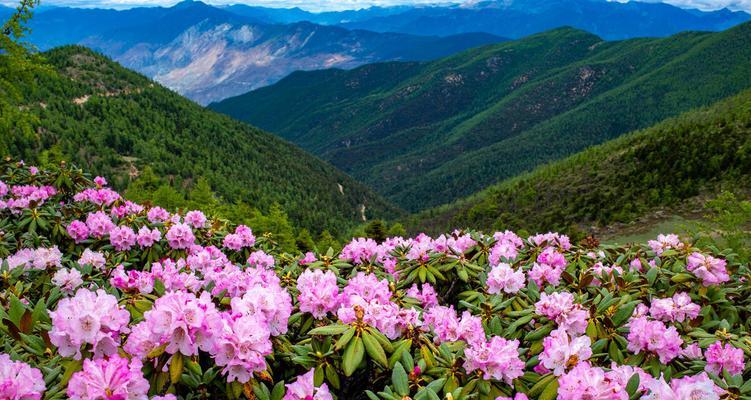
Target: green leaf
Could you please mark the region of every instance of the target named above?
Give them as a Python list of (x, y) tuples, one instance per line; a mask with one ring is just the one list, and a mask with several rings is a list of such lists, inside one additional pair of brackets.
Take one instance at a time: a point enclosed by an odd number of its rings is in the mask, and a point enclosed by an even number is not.
[(397, 393), (401, 396), (408, 396), (409, 392), (408, 376), (401, 363), (397, 363), (394, 367), (392, 373), (392, 382), (395, 389)]
[(558, 380), (553, 380), (548, 384), (540, 395), (538, 400), (554, 400), (557, 396), (557, 392), (559, 385)]
[(334, 346), (335, 350), (340, 350), (346, 346), (352, 338), (356, 332), (355, 328), (351, 328), (343, 334), (337, 341)]
[(345, 350), (343, 357), (343, 367), (345, 376), (351, 376), (357, 368), (361, 362), (363, 358), (365, 352), (362, 340), (360, 337), (354, 337), (350, 342)]
[(388, 360), (384, 350), (380, 344), (371, 334), (367, 332), (363, 332), (362, 340), (366, 350), (370, 358), (371, 358), (384, 367), (388, 367)]
[(282, 400), (283, 397), (285, 392), (285, 385), (284, 381), (278, 381), (272, 389), (270, 399), (273, 400)]
[(616, 327), (620, 326), (630, 318), (633, 314), (633, 312), (637, 305), (641, 303), (641, 301), (632, 301), (620, 307), (618, 311), (614, 314), (611, 320)]
[(640, 381), (640, 377), (638, 373), (635, 373), (629, 380), (626, 387), (626, 390), (630, 397), (634, 395), (638, 389)]
[(350, 327), (349, 325), (337, 324), (333, 324), (327, 326), (316, 328), (308, 332), (309, 335), (336, 335), (341, 334), (347, 331)]
[(178, 383), (182, 374), (184, 368), (183, 355), (178, 353), (173, 356), (169, 367), (170, 379), (172, 384)]

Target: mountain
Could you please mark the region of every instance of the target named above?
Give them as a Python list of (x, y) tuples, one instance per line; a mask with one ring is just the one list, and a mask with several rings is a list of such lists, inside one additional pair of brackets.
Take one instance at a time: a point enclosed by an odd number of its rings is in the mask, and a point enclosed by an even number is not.
[(289, 24), (270, 24), (251, 16), (241, 15), (196, 1), (186, 1), (169, 8), (137, 8), (121, 11), (97, 9), (55, 8), (38, 12), (32, 22), (30, 40), (41, 49), (68, 44), (80, 44), (106, 54), (127, 67), (140, 72), (200, 103), (218, 100), (272, 83), (294, 71), (334, 67), (349, 68), (382, 60), (431, 60), (472, 47), (502, 41), (499, 37), (483, 33), (470, 33), (447, 37), (432, 37), (390, 33), (378, 33), (300, 22)]
[(328, 164), (275, 136), (206, 109), (86, 48), (72, 46), (53, 49), (43, 54), (54, 71), (50, 74), (39, 76), (34, 86), (24, 88), (26, 98), (22, 108), (37, 116), (36, 129), (31, 136), (16, 132), (0, 138), (0, 152), (31, 161), (61, 159), (71, 161), (95, 173), (111, 177), (116, 188), (122, 189), (148, 167), (180, 188), (188, 188), (199, 178), (206, 179), (215, 192), (228, 202), (242, 201), (265, 212), (277, 202), (296, 225), (317, 233), (325, 229), (341, 234), (366, 218), (388, 218), (400, 215), (399, 211), (370, 190)]
[(422, 213), (415, 220), (415, 229), (433, 231), (451, 227), (481, 226), (488, 229), (571, 230), (587, 230), (592, 224), (601, 226), (617, 222), (627, 222), (659, 207), (673, 208), (682, 201), (700, 195), (712, 196), (723, 189), (736, 192), (751, 189), (751, 91), (744, 91), (739, 95), (662, 122), (645, 130), (632, 133), (496, 185), (463, 201)]
[(516, 41), (482, 47), (429, 63), (391, 63), (371, 65), (349, 71), (333, 70), (294, 74), (276, 84), (210, 106), (214, 109), (272, 131), (333, 163), (408, 210), (420, 210), (459, 199), (505, 179), (637, 129), (641, 129), (695, 107), (707, 105), (751, 86), (748, 62), (751, 57), (751, 22), (720, 33), (689, 32), (662, 39), (636, 39), (609, 43), (592, 34), (569, 28), (558, 29)]
[(726, 9), (710, 12), (682, 9), (668, 4), (633, 1), (625, 3), (601, 0), (496, 0), (480, 2), (468, 2), (461, 6), (445, 7), (415, 7), (396, 14), (369, 16), (363, 15), (359, 18), (342, 19), (340, 25), (347, 28), (386, 32), (395, 32), (426, 35), (450, 35), (468, 32), (484, 32), (511, 38), (517, 38), (564, 26), (569, 26), (588, 31), (609, 40), (614, 40), (639, 37), (663, 37), (689, 30), (720, 31), (751, 19), (751, 15), (743, 12), (733, 12)]

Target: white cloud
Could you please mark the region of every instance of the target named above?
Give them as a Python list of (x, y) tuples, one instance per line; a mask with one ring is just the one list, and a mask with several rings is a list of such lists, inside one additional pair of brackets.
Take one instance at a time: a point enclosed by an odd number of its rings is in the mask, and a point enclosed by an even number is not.
[[(692, 8), (707, 11), (711, 11), (726, 8), (736, 11), (744, 11), (751, 12), (751, 0), (640, 0), (638, 1), (657, 3), (662, 2), (685, 8)], [(631, 0), (614, 0), (612, 1), (627, 2)]]

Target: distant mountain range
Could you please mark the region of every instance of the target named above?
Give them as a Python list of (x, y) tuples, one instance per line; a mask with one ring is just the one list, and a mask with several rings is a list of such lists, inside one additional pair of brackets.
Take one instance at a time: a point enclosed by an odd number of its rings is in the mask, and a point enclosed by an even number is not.
[[(709, 12), (682, 9), (668, 5), (631, 2), (626, 4), (601, 0), (497, 0), (442, 7), (390, 7), (338, 12), (312, 13), (297, 8), (281, 9), (240, 5), (215, 7), (194, 1), (187, 1), (168, 8), (157, 7), (122, 10), (42, 7), (31, 21), (32, 33), (30, 40), (43, 50), (62, 45), (80, 44), (101, 52), (126, 66), (144, 74), (200, 103), (205, 104), (271, 84), (297, 70), (311, 70), (335, 67), (347, 69), (368, 63), (383, 61), (419, 61), (437, 59), (472, 47), (504, 41), (503, 37), (517, 38), (563, 26), (571, 26), (594, 33), (606, 39), (669, 35), (686, 30), (718, 31), (748, 20), (749, 14), (724, 10)], [(0, 8), (0, 15), (10, 12), (10, 8)]]
[(720, 33), (684, 33), (662, 39), (637, 39), (607, 42), (592, 34), (566, 27), (515, 41), (469, 50), (454, 56), (427, 63), (380, 63), (345, 71), (337, 69), (295, 73), (273, 85), (215, 104), (210, 107), (283, 136), (356, 177), (411, 212), (453, 201), (528, 170), (639, 128), (644, 128), (689, 109), (708, 104), (751, 87), (751, 23), (746, 23)]
[(290, 23), (304, 21), (381, 32), (395, 32), (422, 35), (448, 35), (471, 32), (484, 32), (510, 38), (517, 38), (564, 26), (569, 26), (588, 31), (608, 40), (613, 40), (640, 37), (662, 37), (689, 30), (710, 31), (720, 31), (751, 19), (751, 14), (724, 9), (712, 12), (684, 9), (662, 3), (650, 3), (635, 1), (625, 3), (603, 0), (492, 0), (488, 1), (467, 1), (463, 4), (451, 6), (382, 7), (336, 12), (310, 13), (298, 8), (286, 9), (274, 9), (241, 5), (228, 6), (227, 10), (263, 21), (278, 23)]
[(472, 47), (502, 41), (499, 37), (483, 33), (470, 33), (446, 37), (433, 37), (391, 33), (379, 33), (301, 22), (286, 24), (270, 24), (253, 17), (237, 14), (199, 2), (184, 2), (170, 8), (137, 8), (121, 11), (96, 9), (52, 8), (37, 13), (31, 23), (32, 33), (29, 39), (42, 50), (66, 44), (80, 44), (104, 53), (125, 66), (136, 70), (200, 103), (218, 100), (272, 83), (294, 71), (334, 67), (351, 68), (362, 64), (385, 60), (430, 60)]

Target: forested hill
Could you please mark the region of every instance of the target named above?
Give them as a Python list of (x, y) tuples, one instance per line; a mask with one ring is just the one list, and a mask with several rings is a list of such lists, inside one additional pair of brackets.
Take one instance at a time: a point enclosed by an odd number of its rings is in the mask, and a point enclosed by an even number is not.
[(449, 227), (480, 227), (489, 229), (570, 230), (586, 230), (589, 226), (631, 221), (658, 207), (671, 207), (684, 200), (702, 194), (711, 196), (722, 190), (742, 192), (751, 188), (751, 89), (707, 108), (699, 109), (665, 121), (645, 130), (632, 133), (516, 178), (505, 181), (463, 201), (421, 213), (412, 225), (415, 230), (441, 231)]
[(36, 79), (36, 85), (22, 89), (26, 96), (22, 109), (39, 116), (34, 134), (13, 133), (0, 138), (0, 153), (46, 162), (61, 160), (73, 161), (97, 174), (113, 177), (115, 188), (124, 188), (148, 167), (179, 191), (189, 191), (198, 178), (205, 178), (214, 190), (228, 202), (241, 201), (266, 213), (275, 202), (279, 204), (296, 226), (319, 232), (325, 229), (341, 233), (362, 221), (362, 216), (383, 218), (398, 216), (398, 210), (368, 189), (332, 166), (275, 136), (206, 109), (88, 49), (80, 47), (61, 47), (42, 54), (53, 71)]
[(637, 129), (642, 129), (696, 107), (705, 106), (751, 86), (751, 26), (750, 22), (720, 33), (687, 32), (664, 39), (639, 39), (610, 42), (580, 30), (563, 28), (506, 43), (481, 47), (430, 63), (394, 63), (370, 65), (350, 71), (324, 71), (294, 74), (274, 85), (214, 104), (213, 108), (281, 135), (320, 156), (369, 185), (404, 208), (418, 210), (454, 201), (505, 179)]

